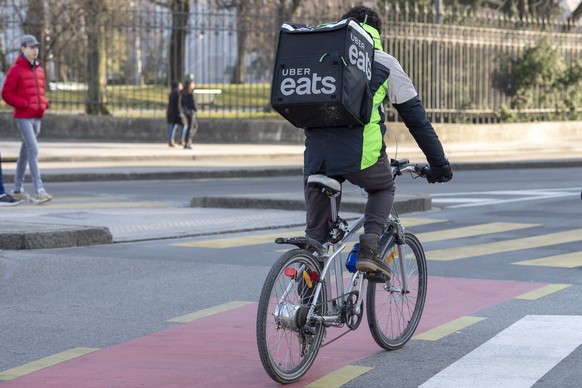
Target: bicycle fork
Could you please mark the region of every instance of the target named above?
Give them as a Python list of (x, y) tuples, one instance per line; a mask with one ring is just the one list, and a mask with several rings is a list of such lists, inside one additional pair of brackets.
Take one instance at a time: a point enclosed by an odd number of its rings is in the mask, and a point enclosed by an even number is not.
[[(394, 287), (391, 281), (390, 291), (405, 294), (409, 292), (407, 271), (405, 262), (406, 252), (406, 248), (404, 230), (397, 218), (391, 220), (390, 223), (396, 232), (395, 235), (396, 251), (386, 252), (385, 255), (388, 255), (386, 264), (390, 264), (391, 261), (395, 259), (398, 261), (398, 268), (400, 272), (401, 282), (401, 289)], [(388, 243), (390, 243), (390, 239), (388, 239)]]

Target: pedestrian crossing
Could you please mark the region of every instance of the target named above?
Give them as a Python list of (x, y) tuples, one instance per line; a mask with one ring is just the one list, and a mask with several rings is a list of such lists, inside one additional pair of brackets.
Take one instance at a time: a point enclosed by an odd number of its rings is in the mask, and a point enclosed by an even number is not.
[(488, 234), (502, 233), (505, 232), (541, 226), (537, 224), (508, 223), (500, 222), (494, 222), (492, 223), (480, 224), (472, 226), (422, 233), (416, 236), (424, 243), (461, 238), (472, 237)]
[(523, 318), (477, 348), (438, 373), (419, 387), (422, 388), (438, 388), (442, 387), (457, 388), (472, 387), (476, 388), (493, 386), (500, 387), (530, 387), (537, 383), (541, 378), (582, 344), (582, 316), (538, 315), (531, 315)]
[[(495, 255), (527, 250), (537, 250), (562, 244), (582, 242), (582, 229), (569, 230), (543, 234), (544, 226), (540, 224), (528, 223), (494, 222), (451, 228), (446, 227), (448, 220), (429, 218), (411, 218), (402, 218), (402, 223), (409, 229), (413, 227), (438, 224), (439, 230), (420, 233), (415, 233), (424, 246), (427, 260), (432, 261), (454, 261), (482, 257), (487, 258)], [(304, 231), (300, 229), (288, 231), (247, 234), (235, 237), (203, 239), (174, 243), (172, 246), (196, 248), (225, 249), (265, 244), (273, 244), (275, 239), (279, 237), (286, 238), (303, 235)], [(582, 250), (568, 253), (512, 262), (511, 264), (523, 266), (537, 266), (561, 268), (571, 268), (582, 267)], [(535, 234), (527, 237), (508, 238), (506, 234), (510, 232), (523, 231), (533, 229)], [(431, 243), (450, 241), (455, 245), (450, 247), (438, 249), (431, 249)], [(491, 242), (477, 243), (472, 242), (478, 237), (486, 237), (496, 240)], [(353, 242), (346, 244), (348, 250), (354, 244), (355, 238)], [(277, 245), (276, 252), (284, 251), (288, 248), (282, 249)], [(457, 242), (453, 240), (467, 239)]]
[(549, 256), (537, 259), (527, 260), (511, 263), (517, 265), (550, 267), (569, 268), (582, 267), (582, 252), (574, 252), (560, 255)]
[(565, 243), (576, 242), (582, 240), (582, 229), (533, 236), (480, 244), (463, 246), (451, 248), (429, 251), (427, 254), (427, 260), (443, 261), (458, 260), (477, 256), (490, 255), (528, 249), (538, 248)]
[(478, 192), (465, 192), (441, 194), (432, 194), (432, 203), (437, 206), (444, 205), (450, 209), (475, 207), (534, 201), (550, 199), (580, 197), (580, 187), (573, 187), (571, 188), (557, 188), (552, 190), (546, 189), (520, 190), (502, 190)]

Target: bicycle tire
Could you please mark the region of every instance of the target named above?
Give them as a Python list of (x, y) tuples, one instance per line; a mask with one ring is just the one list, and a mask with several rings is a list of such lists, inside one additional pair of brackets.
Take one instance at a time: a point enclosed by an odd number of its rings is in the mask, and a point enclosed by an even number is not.
[[(323, 341), (325, 329), (322, 323), (314, 323), (308, 326), (313, 332), (306, 336), (306, 325), (302, 326), (302, 319), (306, 321), (306, 315), (311, 301), (308, 294), (303, 290), (314, 290), (315, 284), (306, 288), (301, 271), (302, 266), (308, 269), (308, 274), (314, 272), (319, 276), (322, 270), (320, 264), (310, 252), (302, 249), (293, 249), (282, 255), (275, 263), (269, 273), (263, 286), (258, 305), (256, 328), (257, 343), (260, 359), (265, 370), (272, 379), (283, 384), (293, 383), (301, 378), (308, 370), (314, 362)], [(326, 288), (322, 286), (318, 299), (315, 303), (317, 314), (325, 315)], [(291, 277), (293, 270), (297, 271), (296, 275)]]
[(379, 346), (389, 351), (401, 348), (413, 335), (419, 323), (424, 307), (427, 290), (427, 266), (424, 251), (417, 237), (405, 231), (405, 273), (407, 277), (409, 293), (402, 293), (402, 276), (397, 255), (397, 247), (394, 236), (390, 237), (387, 243), (388, 249), (384, 250), (383, 259), (387, 262), (392, 274), (390, 281), (386, 283), (380, 283), (368, 282), (366, 303), (367, 317), (372, 337)]

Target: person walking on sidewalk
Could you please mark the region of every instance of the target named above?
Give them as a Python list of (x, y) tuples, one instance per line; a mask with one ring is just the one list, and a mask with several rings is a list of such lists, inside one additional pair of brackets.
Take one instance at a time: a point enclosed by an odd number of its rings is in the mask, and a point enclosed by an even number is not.
[(450, 181), (453, 174), (440, 141), (427, 116), (413, 84), (396, 59), (383, 51), (380, 38), (382, 22), (376, 11), (364, 6), (358, 6), (349, 10), (341, 19), (354, 18), (373, 38), (375, 48), (370, 85), (373, 95), (371, 120), (365, 125), (351, 127), (317, 128), (305, 130), (304, 177), (304, 184), (306, 207), (306, 236), (322, 243), (327, 242), (329, 230), (328, 221), (331, 217), (328, 197), (318, 188), (307, 184), (308, 176), (314, 174), (324, 174), (341, 182), (347, 180), (365, 190), (368, 196), (365, 212), (364, 234), (360, 235), (360, 245), (356, 265), (358, 271), (388, 273), (389, 269), (379, 256), (379, 237), (382, 233), (393, 203), (395, 189), (388, 156), (385, 151), (384, 135), (386, 131), (383, 103), (387, 100), (392, 103), (426, 157), (431, 169), (427, 176), (429, 183)]
[(197, 111), (193, 91), (195, 86), (192, 80), (189, 79), (185, 81), (183, 89), (180, 96), (181, 98), (181, 106), (183, 114), (185, 117), (182, 138), (184, 142), (184, 149), (191, 149), (193, 139), (198, 129), (198, 124), (195, 115)]
[[(13, 190), (10, 192), (13, 197), (27, 201), (45, 202), (53, 198), (45, 191), (38, 165), (38, 147), (37, 138), (40, 132), (42, 118), (49, 104), (45, 96), (45, 74), (38, 59), (39, 49), (39, 43), (33, 35), (25, 35), (21, 40), (21, 51), (15, 62), (8, 71), (2, 90), (2, 98), (6, 103), (14, 108), (13, 116), (19, 129), (22, 142), (16, 168)], [(32, 198), (23, 188), (23, 179), (28, 165), (35, 189), (36, 195)]]
[[(178, 83), (174, 81), (171, 84), (171, 90), (168, 97), (167, 117), (168, 129), (168, 143), (169, 147), (175, 147), (175, 133), (178, 128), (183, 128), (184, 123), (182, 122), (182, 118), (180, 106), (180, 93), (182, 89), (182, 83)], [(181, 139), (179, 145), (183, 145)]]
[(21, 203), (21, 200), (14, 198), (5, 192), (4, 186), (3, 183), (3, 178), (1, 162), (1, 154), (0, 157), (0, 206), (12, 206), (17, 205)]

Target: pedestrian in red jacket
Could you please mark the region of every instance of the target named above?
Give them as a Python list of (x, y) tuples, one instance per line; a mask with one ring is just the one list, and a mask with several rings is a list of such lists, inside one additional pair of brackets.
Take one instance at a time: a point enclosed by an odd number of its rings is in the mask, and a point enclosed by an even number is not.
[[(38, 60), (39, 48), (40, 44), (33, 35), (25, 35), (21, 40), (21, 53), (8, 71), (2, 91), (2, 98), (6, 103), (14, 108), (14, 116), (22, 141), (15, 174), (13, 190), (11, 192), (12, 197), (27, 201), (40, 203), (48, 201), (53, 198), (44, 188), (38, 165), (38, 147), (37, 138), (40, 132), (42, 116), (49, 105), (45, 95), (45, 74)], [(28, 165), (35, 189), (36, 194), (34, 198), (23, 189), (23, 180)]]

